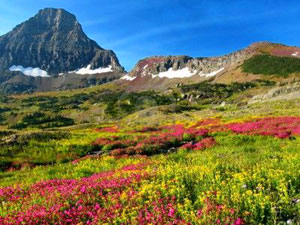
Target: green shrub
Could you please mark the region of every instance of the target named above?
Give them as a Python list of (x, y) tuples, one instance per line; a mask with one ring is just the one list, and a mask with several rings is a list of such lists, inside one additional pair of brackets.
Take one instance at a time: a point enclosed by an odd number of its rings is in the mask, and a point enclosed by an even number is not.
[(300, 59), (289, 57), (281, 57), (264, 54), (265, 55), (258, 55), (254, 56), (247, 60), (246, 60), (242, 66), (244, 72), (249, 73), (257, 74), (270, 75), (275, 75), (285, 77), (289, 75), (290, 74), (300, 72)]
[(46, 113), (39, 112), (35, 112), (27, 115), (23, 117), (23, 119), (17, 123), (11, 126), (11, 128), (17, 129), (21, 129), (29, 127), (44, 128), (49, 128), (58, 127), (69, 126), (74, 124), (74, 120), (73, 119), (64, 117), (60, 115), (51, 116), (44, 114)]
[(195, 101), (201, 102), (203, 104), (220, 103), (227, 98), (228, 98), (233, 95), (233, 94), (242, 92), (248, 89), (255, 88), (258, 84), (255, 82), (248, 82), (242, 83), (234, 82), (228, 85), (227, 84), (211, 83), (207, 81), (203, 82), (189, 85), (184, 85), (180, 87), (182, 92), (183, 92), (183, 99), (187, 99), (191, 97)]

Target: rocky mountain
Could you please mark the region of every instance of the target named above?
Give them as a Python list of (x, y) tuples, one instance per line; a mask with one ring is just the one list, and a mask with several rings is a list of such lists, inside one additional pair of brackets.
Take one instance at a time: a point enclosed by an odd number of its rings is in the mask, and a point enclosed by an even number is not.
[[(74, 74), (83, 75), (115, 74), (120, 74), (124, 73), (124, 69), (120, 64), (114, 52), (110, 50), (106, 50), (101, 47), (94, 41), (88, 38), (83, 31), (81, 26), (74, 15), (62, 9), (57, 9), (47, 8), (40, 11), (33, 17), (17, 26), (10, 32), (0, 37), (0, 71), (3, 79), (9, 71), (16, 75), (24, 74), (28, 77), (53, 77), (65, 74), (70, 75)], [(33, 80), (32, 85), (39, 89), (38, 83)], [(48, 89), (52, 89), (51, 84)], [(82, 77), (78, 76), (79, 81)]]
[(158, 56), (146, 58), (139, 61), (131, 72), (125, 76), (121, 78), (126, 84), (128, 86), (128, 90), (139, 91), (137, 90), (152, 89), (165, 90), (175, 85), (182, 84), (188, 84), (200, 82), (208, 80), (214, 83), (220, 83), (243, 82), (250, 81), (261, 78), (260, 74), (245, 73), (241, 68), (245, 61), (259, 54), (264, 54), (271, 55), (275, 57), (283, 57), (300, 58), (300, 49), (296, 47), (292, 47), (268, 42), (258, 42), (260, 43), (255, 43), (244, 49), (223, 56), (215, 57), (204, 57), (194, 58), (187, 56)]

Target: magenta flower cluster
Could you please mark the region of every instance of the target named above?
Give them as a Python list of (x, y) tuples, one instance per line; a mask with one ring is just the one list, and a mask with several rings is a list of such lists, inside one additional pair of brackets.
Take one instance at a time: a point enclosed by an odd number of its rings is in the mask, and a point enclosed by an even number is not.
[[(139, 184), (142, 180), (151, 176), (143, 170), (146, 164), (140, 164), (136, 165), (130, 165), (118, 170), (99, 173), (87, 178), (77, 179), (72, 179), (50, 180), (37, 183), (28, 188), (12, 187), (0, 188), (0, 200), (10, 214), (0, 217), (0, 224), (6, 225), (21, 224), (31, 225), (40, 224), (90, 224), (109, 223), (121, 216), (126, 207), (132, 208), (137, 206), (137, 202), (132, 201), (138, 190)], [(120, 196), (124, 195), (124, 199)]]
[(216, 143), (215, 139), (213, 137), (209, 137), (205, 138), (198, 142), (194, 144), (191, 142), (190, 142), (186, 144), (181, 147), (182, 149), (193, 150), (202, 150), (204, 149), (214, 147), (212, 146), (216, 145)]
[(235, 133), (251, 135), (257, 135), (272, 136), (283, 139), (288, 138), (294, 135), (300, 135), (300, 117), (269, 117), (267, 118), (259, 119), (255, 121), (240, 123), (235, 123), (227, 125), (228, 128)]
[(96, 149), (101, 150), (109, 150), (111, 155), (115, 156), (126, 155), (134, 155), (138, 154), (145, 155), (150, 155), (165, 152), (172, 148), (177, 148), (183, 145), (188, 142), (195, 142), (196, 148), (194, 149), (198, 149), (213, 146), (206, 143), (210, 141), (212, 144), (212, 139), (207, 139), (202, 142), (196, 142), (203, 138), (208, 137), (208, 130), (206, 129), (186, 128), (182, 125), (173, 125), (171, 126), (166, 126), (155, 129), (148, 128), (148, 127), (138, 131), (147, 132), (151, 135), (146, 136), (144, 135), (137, 135), (132, 137), (128, 139), (123, 139), (119, 137), (114, 136), (109, 138), (100, 138), (93, 142), (92, 144)]

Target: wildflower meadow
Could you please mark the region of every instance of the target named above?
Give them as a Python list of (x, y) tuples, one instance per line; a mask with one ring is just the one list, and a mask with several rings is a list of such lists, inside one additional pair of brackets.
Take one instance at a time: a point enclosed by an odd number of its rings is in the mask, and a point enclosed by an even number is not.
[(256, 224), (299, 224), (300, 218), (300, 117), (264, 117), (264, 118), (223, 121), (217, 118), (209, 118), (189, 125), (175, 124), (156, 127), (142, 127), (134, 129), (118, 125), (88, 129), (81, 133), (89, 152), (83, 156), (74, 153), (69, 161), (52, 165), (43, 165), (11, 171), (7, 170), (2, 173), (0, 193), (0, 224), (6, 225), (19, 224), (167, 224), (225, 224), (229, 225)]

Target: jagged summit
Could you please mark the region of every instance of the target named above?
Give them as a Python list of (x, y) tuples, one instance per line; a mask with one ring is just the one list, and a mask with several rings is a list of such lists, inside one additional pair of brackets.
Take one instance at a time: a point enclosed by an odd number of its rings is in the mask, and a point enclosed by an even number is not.
[(37, 68), (50, 76), (77, 70), (84, 68), (82, 73), (101, 68), (108, 68), (112, 71), (123, 72), (124, 70), (120, 65), (118, 60), (114, 52), (110, 50), (106, 50), (101, 47), (94, 41), (88, 38), (74, 15), (63, 9), (46, 8), (41, 10), (33, 17), (17, 26), (10, 32), (0, 37), (0, 66), (1, 70), (7, 70), (13, 66), (19, 66), (19, 71), (23, 71), (24, 75), (29, 75), (24, 70), (28, 72), (29, 68)]

